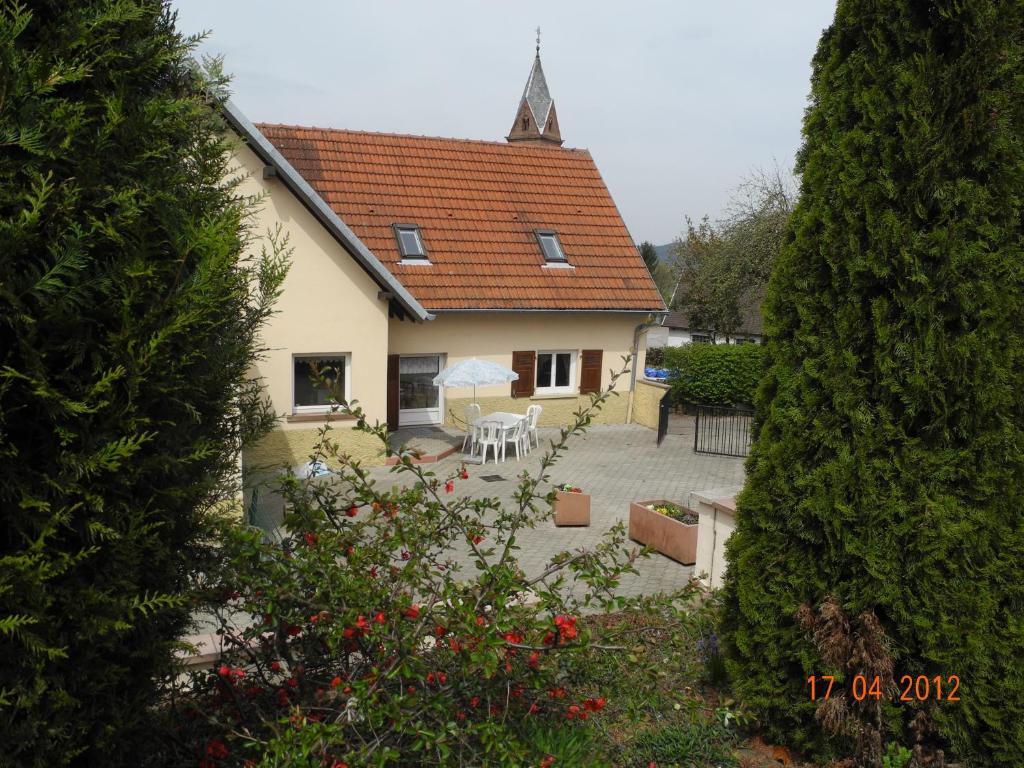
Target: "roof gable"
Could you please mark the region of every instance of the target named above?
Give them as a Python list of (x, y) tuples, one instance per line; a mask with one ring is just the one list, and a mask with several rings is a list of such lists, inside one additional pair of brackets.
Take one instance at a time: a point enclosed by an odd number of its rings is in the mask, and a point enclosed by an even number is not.
[[(531, 144), (512, 144), (261, 124), (262, 133), (417, 300), (430, 310), (586, 310), (661, 311), (665, 306), (588, 151)], [(402, 264), (392, 225), (397, 223), (418, 224), (430, 264)], [(547, 267), (535, 234), (538, 229), (556, 231), (572, 269)]]

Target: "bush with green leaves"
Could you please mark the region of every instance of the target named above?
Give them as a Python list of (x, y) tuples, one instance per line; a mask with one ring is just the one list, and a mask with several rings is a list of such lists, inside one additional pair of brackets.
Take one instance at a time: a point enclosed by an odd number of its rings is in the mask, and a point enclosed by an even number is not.
[[(836, 686), (848, 690), (860, 670), (864, 637), (880, 636), (897, 684), (904, 675), (961, 679), (959, 701), (895, 702), (901, 691), (886, 690), (878, 721), (881, 740), (946, 751), (976, 766), (1019, 766), (1024, 752), (1024, 570), (1024, 127), (1024, 4), (983, 0), (841, 0), (814, 58), (811, 97), (799, 161), (802, 186), (788, 241), (775, 265), (766, 301), (768, 371), (758, 397), (758, 419), (746, 486), (738, 500), (737, 528), (727, 547), (725, 636), (732, 682), (772, 735), (825, 756), (850, 748), (856, 733), (830, 734), (827, 724), (847, 722), (855, 708), (849, 694), (825, 706), (808, 698), (808, 675), (836, 675)], [(797, 618), (828, 607), (833, 631), (807, 633)], [(850, 630), (856, 635), (840, 666), (825, 658)]]
[[(340, 468), (324, 478), (285, 477), (281, 489), (288, 509), (282, 541), (268, 540), (260, 530), (227, 529), (222, 568), (201, 585), (223, 642), (224, 656), (214, 669), (193, 674), (166, 715), (183, 731), (170, 762), (199, 758), (207, 765), (240, 765), (249, 759), (260, 765), (549, 765), (550, 729), (571, 729), (599, 716), (607, 701), (597, 692), (582, 694), (574, 682), (579, 666), (616, 649), (603, 647), (596, 626), (579, 620), (582, 612), (622, 607), (627, 602), (615, 590), (622, 573), (632, 572), (637, 550), (626, 551), (624, 525), (616, 524), (598, 548), (562, 552), (538, 573), (525, 573), (516, 560), (520, 531), (550, 522), (553, 491), (542, 497), (537, 492), (570, 436), (581, 433), (611, 391), (593, 397), (542, 459), (537, 476), (521, 475), (514, 504), (505, 507), (495, 498), (474, 499), (457, 493), (471, 470), (459, 466), (439, 476), (404, 449), (397, 456), (395, 483), (381, 489), (358, 462), (339, 452), (327, 426), (311, 462), (329, 459)], [(376, 435), (387, 450), (386, 427), (368, 425), (358, 406), (335, 406), (357, 418), (357, 429)], [(585, 753), (586, 737), (557, 739), (560, 753)]]
[(726, 406), (749, 405), (753, 403), (763, 372), (764, 351), (762, 346), (757, 344), (701, 344), (692, 343), (681, 346), (665, 348), (662, 364), (671, 371), (669, 380), (673, 400), (677, 402)]
[(132, 738), (145, 735), (159, 675), (171, 667), (173, 642), (187, 627), (190, 611), (183, 593), (204, 558), (207, 518), (224, 502), (241, 443), (270, 423), (256, 384), (245, 379), (257, 353), (256, 333), (267, 315), (286, 267), (276, 253), (247, 258), (247, 203), (227, 179), (232, 174), (223, 124), (205, 94), (218, 83), (199, 76), (189, 55), (195, 41), (180, 37), (165, 2), (87, 0), (0, 4), (0, 390), (0, 763), (22, 765), (137, 764)]

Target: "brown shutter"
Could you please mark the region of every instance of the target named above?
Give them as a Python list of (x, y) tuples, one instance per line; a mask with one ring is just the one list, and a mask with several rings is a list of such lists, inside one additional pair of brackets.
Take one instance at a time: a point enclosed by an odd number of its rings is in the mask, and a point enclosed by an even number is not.
[(387, 384), (386, 399), (387, 425), (389, 430), (394, 431), (399, 428), (399, 408), (400, 404), (399, 393), (399, 355), (387, 355)]
[(519, 374), (519, 379), (511, 382), (511, 396), (515, 398), (532, 396), (534, 392), (535, 374), (535, 365), (536, 353), (532, 351), (514, 351), (512, 359), (512, 370)]
[(601, 391), (602, 368), (603, 350), (583, 350), (581, 356), (581, 369), (580, 390), (581, 394), (597, 393)]

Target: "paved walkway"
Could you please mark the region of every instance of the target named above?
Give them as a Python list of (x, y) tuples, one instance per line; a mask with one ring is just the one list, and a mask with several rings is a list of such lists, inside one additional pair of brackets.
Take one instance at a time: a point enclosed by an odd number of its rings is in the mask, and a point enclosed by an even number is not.
[[(551, 484), (571, 483), (591, 495), (591, 526), (582, 528), (556, 528), (550, 520), (519, 534), (519, 562), (527, 575), (539, 574), (554, 554), (567, 550), (595, 546), (615, 522), (628, 523), (629, 502), (636, 500), (669, 499), (694, 507), (691, 496), (696, 493), (714, 496), (732, 496), (744, 482), (743, 459), (693, 454), (692, 417), (673, 417), (672, 429), (659, 448), (654, 431), (638, 425), (593, 426), (583, 437), (571, 438), (568, 451), (549, 471)], [(537, 474), (544, 445), (557, 436), (557, 429), (540, 429), (541, 449), (535, 449), (519, 463), (513, 457), (499, 464), (468, 465), (469, 480), (458, 480), (456, 494), (478, 497), (495, 497), (510, 505), (518, 477), (524, 470)], [(685, 586), (694, 570), (655, 553), (638, 563), (639, 576), (626, 576), (619, 589), (623, 595), (652, 594)], [(411, 484), (413, 477), (389, 467), (372, 468), (371, 475), (380, 487)], [(444, 478), (462, 463), (462, 454), (458, 452), (424, 468)], [(417, 443), (425, 439), (441, 443), (454, 439), (449, 435), (415, 435)], [(463, 553), (452, 553), (468, 569), (474, 568)], [(481, 478), (496, 475), (501, 479), (489, 483)], [(546, 484), (539, 489), (543, 496), (552, 487)]]

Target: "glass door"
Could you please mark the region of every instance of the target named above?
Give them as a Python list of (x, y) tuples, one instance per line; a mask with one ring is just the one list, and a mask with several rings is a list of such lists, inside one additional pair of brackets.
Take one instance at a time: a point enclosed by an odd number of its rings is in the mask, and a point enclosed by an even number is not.
[(399, 422), (401, 426), (440, 424), (443, 419), (443, 390), (431, 382), (442, 369), (442, 355), (423, 355), (421, 356), (401, 356), (399, 362)]

